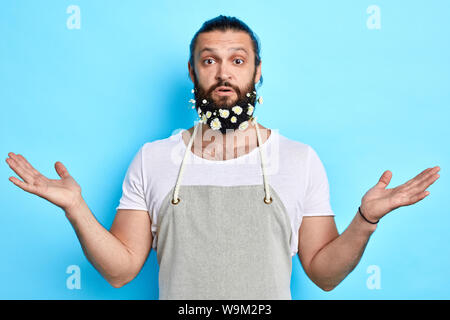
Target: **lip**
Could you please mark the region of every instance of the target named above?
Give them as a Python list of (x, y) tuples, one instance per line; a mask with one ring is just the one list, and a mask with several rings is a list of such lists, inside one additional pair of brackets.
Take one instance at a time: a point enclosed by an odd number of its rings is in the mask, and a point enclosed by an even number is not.
[[(224, 86), (222, 86), (217, 88), (214, 90), (214, 94), (215, 93), (220, 96), (229, 96), (233, 94), (234, 92), (234, 90), (232, 88)], [(218, 91), (222, 89), (226, 89), (231, 90), (226, 92)]]

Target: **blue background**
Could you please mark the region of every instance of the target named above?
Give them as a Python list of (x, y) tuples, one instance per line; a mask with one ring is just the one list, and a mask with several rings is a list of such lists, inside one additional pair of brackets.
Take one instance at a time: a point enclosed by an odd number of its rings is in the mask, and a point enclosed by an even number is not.
[[(158, 299), (158, 267), (153, 249), (140, 275), (121, 289), (112, 288), (86, 259), (73, 229), (60, 208), (15, 186), (7, 178), (16, 175), (5, 162), (8, 152), (22, 153), (40, 172), (50, 178), (59, 178), (53, 168), (56, 161), (62, 161), (82, 188), (84, 198), (99, 222), (109, 230), (121, 193), (121, 186), (127, 167), (140, 146), (147, 142), (167, 137), (180, 128), (189, 129), (196, 118), (195, 110), (189, 108), (192, 85), (188, 75), (189, 42), (203, 22), (221, 14), (235, 16), (247, 23), (260, 38), (264, 84), (258, 91), (265, 101), (254, 110), (261, 124), (276, 129), (289, 138), (309, 144), (317, 151), (326, 169), (330, 185), (330, 198), (339, 232), (343, 232), (355, 215), (363, 194), (376, 184), (385, 169), (394, 172), (389, 188), (400, 185), (427, 168), (438, 164), (441, 168), (439, 181), (429, 187), (430, 195), (414, 205), (399, 208), (383, 218), (369, 242), (358, 266), (332, 292), (324, 292), (306, 277), (296, 254), (293, 258), (292, 299), (449, 299), (450, 242), (448, 198), (449, 182), (446, 172), (449, 166), (450, 46), (450, 1), (228, 1), (222, 5), (209, 1), (42, 1), (8, 1), (0, 4), (0, 153), (4, 157), (0, 170), (1, 204), (0, 299)], [(81, 289), (68, 290), (66, 268), (77, 264), (81, 270)], [(66, 12), (68, 5), (78, 5), (81, 11), (81, 29), (69, 29), (66, 23), (71, 14)], [(369, 29), (366, 23), (372, 15), (365, 10), (371, 5), (380, 6), (381, 29)], [(381, 289), (369, 289), (366, 283), (371, 274), (366, 271), (373, 264), (381, 270)]]

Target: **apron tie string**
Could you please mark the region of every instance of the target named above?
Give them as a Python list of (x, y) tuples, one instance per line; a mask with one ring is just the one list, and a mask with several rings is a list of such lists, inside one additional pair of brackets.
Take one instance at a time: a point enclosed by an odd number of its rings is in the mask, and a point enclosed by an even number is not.
[(178, 197), (180, 182), (182, 176), (184, 172), (184, 163), (188, 156), (188, 152), (190, 152), (192, 144), (193, 144), (193, 139), (195, 136), (198, 128), (201, 124), (200, 120), (195, 127), (192, 136), (189, 141), (187, 148), (184, 155), (180, 169), (178, 175), (174, 191), (172, 201), (171, 199), (172, 204), (178, 204), (180, 200)]
[(264, 187), (266, 196), (265, 195), (264, 201), (266, 204), (270, 204), (272, 202), (272, 198), (270, 196), (270, 192), (268, 182), (268, 180), (266, 176), (266, 169), (265, 165), (266, 161), (265, 160), (265, 155), (262, 151), (261, 144), (261, 138), (259, 128), (257, 122), (257, 117), (255, 116), (251, 118), (253, 118), (253, 122), (256, 128), (257, 137), (258, 143), (258, 147), (260, 154), (261, 161), (263, 174)]

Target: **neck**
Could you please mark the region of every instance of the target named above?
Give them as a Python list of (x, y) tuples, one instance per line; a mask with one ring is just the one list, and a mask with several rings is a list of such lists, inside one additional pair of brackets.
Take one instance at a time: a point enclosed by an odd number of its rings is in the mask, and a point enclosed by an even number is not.
[[(218, 130), (212, 130), (207, 124), (203, 124), (198, 128), (193, 142), (192, 151), (197, 154), (205, 154), (210, 157), (213, 157), (217, 159), (230, 159), (249, 152), (258, 146), (256, 128), (255, 124), (251, 121), (248, 127), (244, 131), (238, 130), (230, 131), (224, 134), (223, 134)], [(261, 140), (261, 145), (265, 142), (271, 134), (271, 130), (264, 127), (257, 123), (260, 132)], [(194, 128), (194, 127), (188, 130), (192, 136)]]

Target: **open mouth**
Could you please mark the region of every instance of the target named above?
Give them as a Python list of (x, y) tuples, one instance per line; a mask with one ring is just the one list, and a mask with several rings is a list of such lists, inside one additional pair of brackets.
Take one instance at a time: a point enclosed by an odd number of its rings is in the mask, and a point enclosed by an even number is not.
[(232, 89), (228, 87), (222, 87), (224, 86), (220, 87), (219, 87), (215, 89), (215, 91), (220, 92), (233, 92), (233, 90)]
[(217, 88), (213, 91), (218, 95), (221, 96), (225, 96), (232, 95), (234, 91), (234, 90), (228, 87), (226, 87), (222, 86)]

